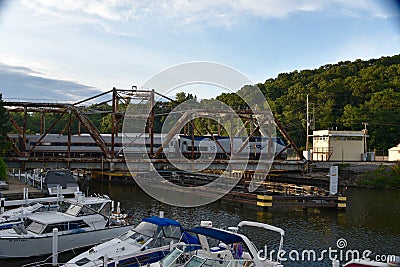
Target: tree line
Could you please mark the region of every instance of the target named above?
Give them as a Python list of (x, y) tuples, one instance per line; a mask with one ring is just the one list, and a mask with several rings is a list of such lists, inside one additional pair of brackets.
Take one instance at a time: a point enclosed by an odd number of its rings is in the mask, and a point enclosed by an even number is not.
[[(400, 54), (377, 59), (365, 60), (345, 61), (334, 64), (328, 64), (312, 70), (302, 70), (279, 74), (277, 78), (271, 78), (262, 83), (257, 84), (267, 100), (273, 113), (300, 147), (305, 144), (306, 134), (306, 99), (308, 94), (310, 103), (309, 114), (312, 119), (311, 124), (312, 128), (318, 130), (332, 129), (345, 130), (362, 130), (366, 123), (369, 137), (368, 143), (370, 149), (386, 150), (400, 143)], [(222, 94), (216, 98), (239, 109), (242, 104), (235, 94)]]
[[(386, 150), (400, 143), (400, 54), (376, 59), (348, 61), (339, 62), (335, 64), (328, 64), (312, 70), (305, 70), (282, 73), (277, 76), (257, 85), (264, 95), (273, 113), (296, 143), (300, 147), (304, 148), (306, 136), (306, 99), (308, 94), (310, 104), (309, 108), (310, 122), (312, 129), (362, 130), (367, 123), (369, 138), (368, 143), (370, 149)], [(162, 126), (168, 113), (178, 105), (186, 101), (190, 100), (203, 106), (213, 106), (212, 101), (205, 99), (199, 100), (191, 94), (183, 93), (178, 93), (175, 101), (160, 101), (155, 103), (155, 132), (160, 132)], [(194, 130), (196, 134), (218, 133), (218, 123), (208, 119), (204, 120), (196, 119), (194, 125), (185, 127), (182, 132), (188, 133)], [(94, 114), (89, 117), (101, 133), (111, 133), (111, 114)], [(22, 125), (24, 114), (15, 112), (8, 115), (0, 106), (0, 122), (3, 126), (2, 132), (16, 133), (16, 129), (12, 130), (8, 122), (7, 116), (12, 116), (18, 125)], [(235, 93), (223, 93), (215, 98), (236, 109), (243, 109), (247, 107), (243, 100)], [(40, 113), (29, 113), (27, 123), (28, 134), (39, 133), (42, 118)], [(51, 132), (60, 134), (68, 123), (68, 116), (64, 116)], [(59, 114), (45, 113), (44, 118), (46, 128), (58, 118)], [(72, 124), (72, 134), (78, 133), (79, 129), (77, 119)], [(111, 112), (111, 105), (103, 104), (95, 108)], [(246, 94), (251, 98), (251, 89), (245, 87), (240, 90), (247, 90)], [(8, 143), (3, 141), (2, 150), (10, 148)], [(126, 107), (121, 104), (120, 113)], [(222, 129), (221, 134), (228, 134)], [(118, 124), (121, 130), (122, 121)]]

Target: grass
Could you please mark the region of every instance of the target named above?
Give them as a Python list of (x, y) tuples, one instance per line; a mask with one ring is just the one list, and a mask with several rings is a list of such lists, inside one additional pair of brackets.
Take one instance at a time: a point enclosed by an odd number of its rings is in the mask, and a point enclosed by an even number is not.
[(358, 186), (362, 186), (374, 188), (391, 189), (396, 189), (396, 188), (400, 189), (400, 165), (397, 164), (390, 167), (386, 167), (382, 165), (374, 171), (366, 173), (360, 175), (356, 183)]

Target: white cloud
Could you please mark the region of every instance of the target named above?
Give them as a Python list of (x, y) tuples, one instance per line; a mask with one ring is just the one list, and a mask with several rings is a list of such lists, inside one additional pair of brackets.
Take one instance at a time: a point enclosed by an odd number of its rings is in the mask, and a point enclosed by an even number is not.
[(121, 21), (126, 20), (131, 18), (135, 12), (135, 1), (126, 1), (104, 0), (100, 1), (92, 0), (79, 1), (71, 0), (57, 1), (47, 0), (43, 0), (27, 1), (23, 0), (24, 5), (25, 5), (40, 15), (58, 15), (62, 13), (67, 14), (79, 13), (104, 19), (112, 21)]
[(166, 23), (179, 27), (207, 22), (213, 25), (227, 26), (238, 23), (245, 18), (259, 18), (263, 19), (278, 18), (284, 18), (292, 14), (300, 12), (316, 12), (320, 11), (339, 12), (343, 15), (354, 16), (368, 15), (384, 18), (388, 16), (380, 3), (373, 0), (279, 0), (206, 0), (155, 0), (151, 1), (143, 0), (87, 0), (83, 1), (67, 0), (62, 1), (44, 0), (23, 0), (24, 5), (39, 15), (55, 16), (71, 22), (82, 23), (105, 23), (139, 21), (147, 21), (164, 27)]
[(12, 66), (0, 63), (0, 79), (2, 82), (0, 89), (4, 99), (37, 99), (49, 101), (76, 101), (101, 93), (99, 89), (84, 85), (76, 82), (58, 79), (53, 79), (42, 77), (35, 75), (39, 72), (26, 67), (16, 66)]

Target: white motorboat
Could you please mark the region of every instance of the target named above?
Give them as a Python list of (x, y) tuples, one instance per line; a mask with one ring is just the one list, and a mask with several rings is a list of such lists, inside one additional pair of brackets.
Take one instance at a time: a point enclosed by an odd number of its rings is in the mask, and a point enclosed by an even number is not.
[(77, 180), (73, 176), (70, 170), (66, 169), (58, 169), (54, 170), (49, 170), (45, 173), (44, 177), (39, 177), (42, 181), (43, 191), (45, 195), (53, 196), (58, 194), (67, 195), (72, 195), (80, 191), (79, 186)]
[(348, 262), (343, 266), (346, 267), (396, 267), (400, 266), (400, 256), (390, 256), (386, 262), (378, 261), (367, 259), (354, 259)]
[(24, 222), (24, 218), (25, 216), (34, 212), (42, 211), (43, 205), (40, 203), (36, 203), (27, 206), (23, 206), (16, 208), (8, 210), (0, 214), (0, 230), (2, 229), (6, 229), (11, 228), (15, 225), (21, 224)]
[(282, 251), (284, 230), (270, 225), (256, 222), (243, 221), (236, 227), (232, 227), (227, 230), (213, 228), (211, 222), (202, 222), (201, 226), (191, 229), (190, 232), (197, 234), (201, 248), (196, 250), (188, 250), (186, 245), (178, 246), (159, 262), (149, 265), (152, 267), (172, 267), (183, 266), (198, 267), (202, 266), (235, 267), (273, 267), (271, 266), (279, 267), (283, 266), (280, 262), (279, 258), (274, 259), (260, 256), (259, 250), (255, 247), (254, 243), (250, 241), (248, 237), (238, 232), (239, 229), (244, 226), (252, 226), (276, 232), (280, 234), (280, 239), (278, 251)]
[(167, 218), (162, 218), (155, 216), (147, 218), (145, 218), (133, 229), (128, 231), (120, 236), (109, 241), (98, 245), (75, 257), (66, 263), (63, 267), (84, 267), (105, 266), (105, 260), (108, 266), (126, 266), (135, 267), (159, 261), (170, 252), (171, 245), (180, 241), (188, 243), (193, 243), (195, 239), (189, 240), (190, 236), (184, 234), (180, 222)]
[(127, 223), (123, 220), (116, 221), (111, 218), (113, 213), (112, 208), (112, 202), (108, 197), (104, 196), (86, 197), (81, 194), (76, 194), (75, 198), (65, 199), (58, 211), (52, 211), (36, 212), (29, 214), (25, 218), (25, 223), (15, 226), (11, 229), (0, 230), (0, 259), (13, 258), (21, 258), (48, 254), (52, 253), (53, 228), (58, 230), (58, 250), (63, 251), (76, 248), (91, 246), (104, 242), (129, 230), (132, 226)]

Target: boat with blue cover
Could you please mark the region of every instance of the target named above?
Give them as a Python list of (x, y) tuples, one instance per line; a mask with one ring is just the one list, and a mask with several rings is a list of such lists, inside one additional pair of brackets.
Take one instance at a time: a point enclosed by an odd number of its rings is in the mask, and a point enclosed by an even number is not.
[(180, 266), (191, 267), (209, 267), (213, 266), (218, 267), (281, 267), (283, 266), (278, 257), (270, 258), (262, 255), (262, 251), (257, 249), (254, 243), (245, 235), (238, 231), (247, 226), (260, 228), (278, 233), (281, 237), (276, 251), (282, 251), (283, 245), (284, 230), (277, 227), (262, 223), (257, 222), (245, 221), (240, 222), (237, 227), (231, 227), (227, 230), (212, 227), (212, 223), (208, 221), (204, 221), (201, 225), (190, 230), (190, 232), (196, 234), (200, 244), (200, 248), (195, 250), (188, 250), (186, 245), (177, 246), (164, 258), (161, 261), (151, 264), (150, 267), (176, 267)]
[(107, 242), (100, 244), (77, 256), (66, 263), (63, 267), (73, 267), (114, 266), (135, 267), (156, 262), (160, 260), (169, 253), (174, 244), (180, 242), (196, 244), (198, 240), (184, 231), (180, 223), (176, 220), (155, 216), (144, 218), (135, 228)]

